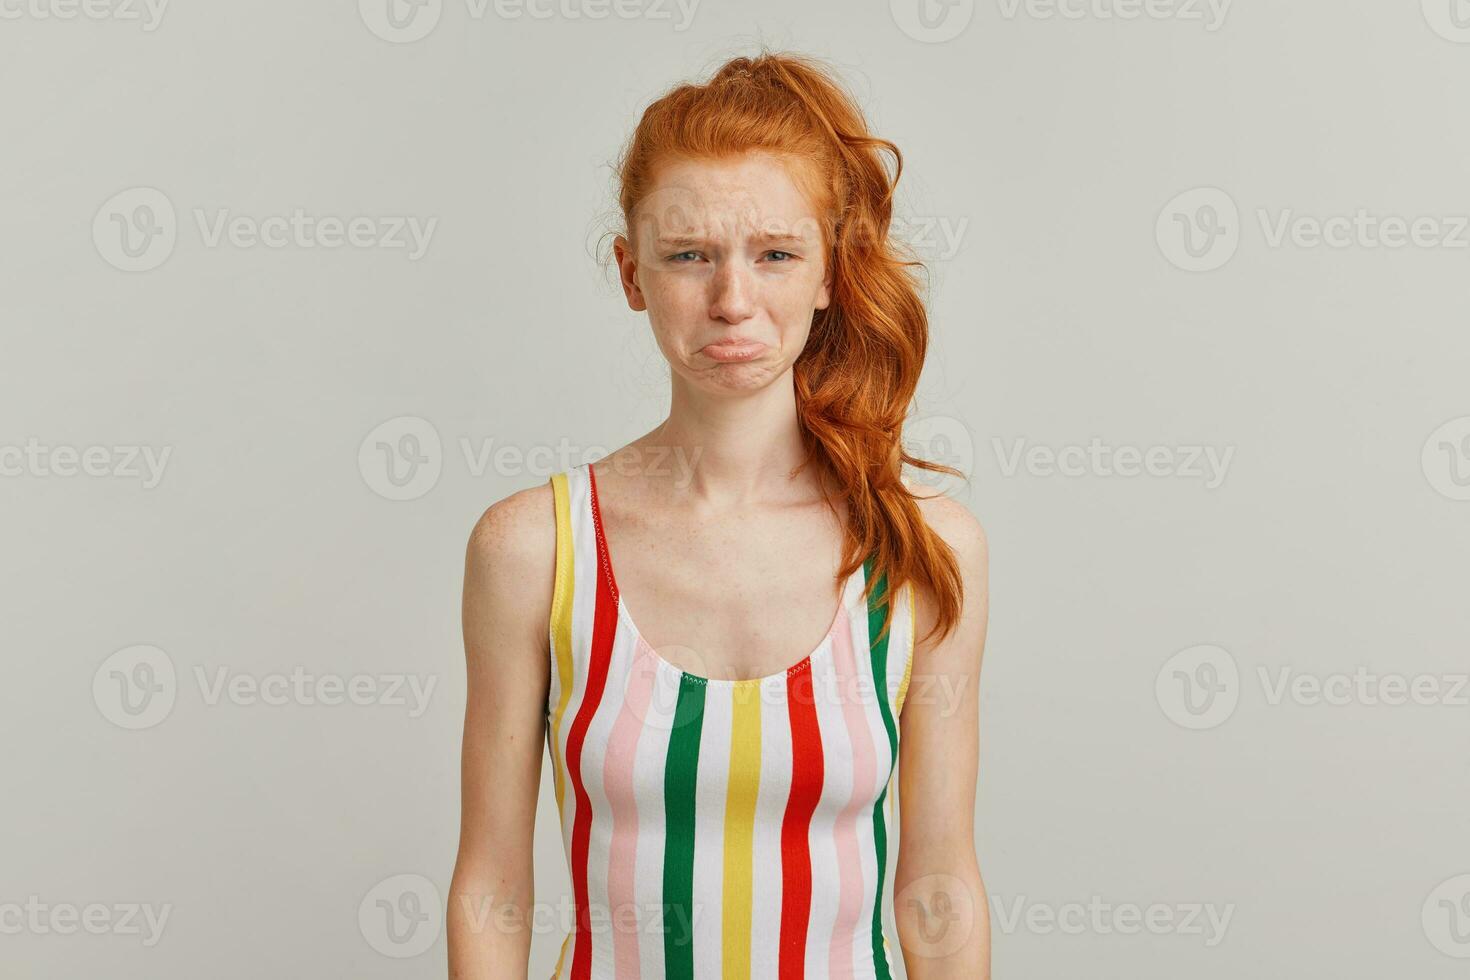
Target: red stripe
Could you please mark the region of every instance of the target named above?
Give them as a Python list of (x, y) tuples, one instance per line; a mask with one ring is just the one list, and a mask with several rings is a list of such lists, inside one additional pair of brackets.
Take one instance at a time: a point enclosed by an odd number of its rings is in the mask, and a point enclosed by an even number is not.
[(587, 469), (590, 487), (590, 497), (600, 569), (603, 573), (598, 575), (591, 647), (586, 690), (568, 735), (565, 762), (575, 792), (576, 806), (572, 836), (571, 868), (576, 916), (574, 952), (571, 969), (571, 980), (590, 980), (591, 956), (591, 941), (587, 869), (591, 819), (590, 799), (585, 788), (581, 771), (581, 756), (587, 730), (599, 704), (606, 684), (617, 622), (617, 602), (616, 593), (605, 558), (606, 553), (596, 495), (596, 483), (590, 463)]
[(803, 978), (812, 884), (809, 839), (810, 822), (821, 794), (824, 775), (823, 748), (817, 720), (810, 668), (788, 674), (786, 696), (791, 733), (793, 768), (791, 787), (781, 829), (783, 887), (779, 944), (779, 980), (799, 980)]

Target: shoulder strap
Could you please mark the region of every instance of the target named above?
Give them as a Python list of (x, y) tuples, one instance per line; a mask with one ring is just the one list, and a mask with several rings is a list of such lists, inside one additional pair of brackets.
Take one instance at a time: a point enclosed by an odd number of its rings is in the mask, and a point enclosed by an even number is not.
[(916, 605), (914, 584), (911, 580), (905, 584), (907, 614), (904, 619), (906, 639), (905, 664), (896, 699), (896, 711), (901, 713), (903, 704), (911, 679), (916, 639)]
[(558, 472), (549, 478), (553, 493), (556, 535), (555, 569), (549, 629), (551, 657), (551, 671), (546, 710), (549, 741), (553, 766), (555, 796), (559, 814), (565, 826), (566, 815), (565, 798), (567, 778), (561, 758), (562, 730), (574, 683), (574, 652), (572, 644), (572, 617), (575, 583), (574, 569), (575, 555), (572, 522), (574, 496), (570, 472)]
[(570, 656), (571, 611), (574, 589), (574, 542), (572, 528), (572, 492), (570, 482), (571, 473), (559, 471), (550, 478), (554, 497), (556, 538), (555, 573), (551, 610), (550, 627), (553, 656), (560, 661), (563, 654)]

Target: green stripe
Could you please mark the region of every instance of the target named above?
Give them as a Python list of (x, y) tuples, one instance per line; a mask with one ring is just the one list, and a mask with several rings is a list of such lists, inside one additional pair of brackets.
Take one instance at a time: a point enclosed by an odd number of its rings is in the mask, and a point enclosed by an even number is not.
[[(887, 577), (885, 573), (878, 581), (868, 599), (868, 621), (872, 667), (879, 706), (888, 738), (891, 758), (896, 762), (897, 736), (895, 724), (888, 700), (887, 684), (888, 642), (892, 629), (875, 640), (883, 624), (884, 608), (887, 603)], [(877, 873), (872, 929), (874, 964), (878, 980), (892, 980), (887, 967), (883, 941), (882, 902), (887, 857), (886, 848), (886, 828), (883, 811), (888, 785), (886, 780), (873, 809), (873, 823)], [(870, 557), (864, 564), (865, 583), (872, 575), (874, 559)]]
[(663, 870), (663, 891), (665, 975), (669, 980), (692, 980), (695, 972), (692, 929), (696, 791), (698, 762), (706, 688), (699, 679), (686, 673), (682, 675), (666, 760), (665, 777), (665, 848)]

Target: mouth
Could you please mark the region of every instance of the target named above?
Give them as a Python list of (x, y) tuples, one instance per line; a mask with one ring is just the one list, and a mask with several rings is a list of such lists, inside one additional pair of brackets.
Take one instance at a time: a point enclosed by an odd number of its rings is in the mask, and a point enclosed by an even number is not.
[(732, 338), (705, 345), (699, 352), (714, 360), (722, 362), (734, 362), (750, 360), (759, 356), (767, 349), (765, 344), (758, 341), (739, 338)]

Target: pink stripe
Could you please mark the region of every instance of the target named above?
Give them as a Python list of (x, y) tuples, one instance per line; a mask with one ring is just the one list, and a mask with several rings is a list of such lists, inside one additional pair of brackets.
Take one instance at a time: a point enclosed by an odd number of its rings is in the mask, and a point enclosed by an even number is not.
[(634, 764), (639, 737), (645, 726), (652, 688), (657, 668), (641, 638), (636, 638), (634, 661), (628, 673), (623, 699), (608, 738), (604, 769), (604, 782), (611, 820), (610, 853), (607, 886), (616, 980), (638, 980), (641, 967), (637, 927), (624, 927), (642, 919), (636, 907), (635, 876), (638, 823), (634, 785)]
[(859, 675), (855, 661), (850, 616), (843, 615), (833, 636), (834, 666), (838, 681), (838, 695), (853, 754), (853, 795), (834, 820), (834, 834), (839, 866), (839, 889), (837, 914), (830, 946), (831, 976), (854, 976), (853, 957), (855, 935), (863, 907), (867, 885), (864, 880), (862, 859), (857, 838), (857, 823), (864, 810), (864, 800), (868, 801), (868, 815), (871, 820), (871, 802), (877, 794), (877, 770), (876, 751), (856, 681)]

